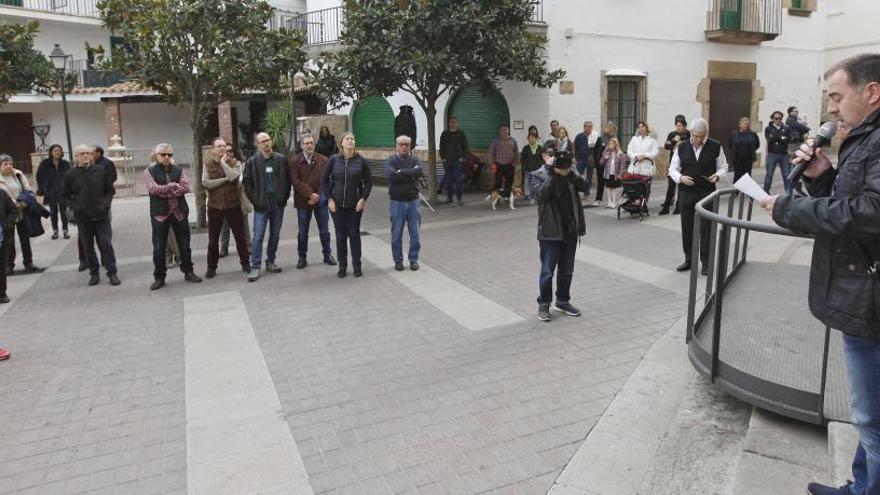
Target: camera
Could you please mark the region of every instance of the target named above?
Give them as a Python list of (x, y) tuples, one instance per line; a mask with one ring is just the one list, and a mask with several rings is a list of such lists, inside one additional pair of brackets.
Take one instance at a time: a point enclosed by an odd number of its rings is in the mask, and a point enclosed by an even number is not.
[(554, 166), (561, 168), (570, 168), (573, 163), (573, 157), (571, 152), (567, 150), (555, 150), (550, 153), (550, 156), (554, 156), (555, 160)]

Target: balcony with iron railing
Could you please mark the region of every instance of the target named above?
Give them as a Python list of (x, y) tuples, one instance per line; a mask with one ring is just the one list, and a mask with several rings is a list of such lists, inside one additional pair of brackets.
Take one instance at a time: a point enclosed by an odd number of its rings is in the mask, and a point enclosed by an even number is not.
[[(302, 30), (305, 34), (306, 47), (327, 47), (340, 42), (345, 18), (344, 8), (340, 6), (308, 12), (287, 19), (285, 24), (288, 30)], [(544, 14), (544, 0), (536, 0), (530, 24), (530, 29), (537, 30), (538, 34), (546, 34), (546, 26)]]
[(76, 76), (78, 87), (108, 87), (123, 81), (125, 79), (121, 72), (113, 71), (103, 71), (98, 69), (87, 60), (73, 60), (69, 62), (68, 71)]
[(707, 18), (705, 36), (708, 41), (745, 45), (758, 45), (763, 42), (773, 40), (780, 34), (783, 9), (781, 0), (711, 0)]
[(97, 5), (97, 0), (0, 0), (0, 7), (12, 7), (26, 11), (34, 11), (52, 14), (62, 14), (68, 16), (76, 16), (92, 20), (97, 19), (99, 12)]

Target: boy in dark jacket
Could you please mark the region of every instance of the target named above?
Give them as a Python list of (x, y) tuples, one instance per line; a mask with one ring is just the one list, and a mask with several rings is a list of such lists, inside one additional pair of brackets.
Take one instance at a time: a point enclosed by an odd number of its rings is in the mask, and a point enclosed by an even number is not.
[(538, 239), (540, 247), (541, 271), (539, 280), (538, 319), (545, 321), (551, 321), (550, 306), (552, 299), (552, 285), (553, 273), (558, 267), (557, 278), (556, 302), (554, 309), (572, 316), (581, 316), (581, 311), (570, 303), (570, 288), (573, 276), (576, 248), (581, 236), (585, 235), (585, 221), (579, 192), (586, 193), (586, 180), (571, 170), (572, 162), (570, 154), (557, 158), (554, 153), (557, 147), (556, 141), (549, 141), (544, 146), (543, 157), (545, 166), (530, 174), (533, 189), (538, 201)]

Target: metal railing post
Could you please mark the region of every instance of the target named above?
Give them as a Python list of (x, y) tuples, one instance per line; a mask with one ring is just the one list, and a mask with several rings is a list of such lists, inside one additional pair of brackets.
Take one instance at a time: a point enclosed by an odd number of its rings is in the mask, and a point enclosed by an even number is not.
[(719, 242), (718, 257), (718, 270), (719, 276), (717, 277), (714, 298), (713, 338), (712, 343), (712, 362), (710, 374), (710, 378), (713, 383), (718, 371), (720, 351), (721, 325), (722, 321), (723, 299), (726, 282), (724, 274), (727, 268), (730, 232), (730, 226), (722, 224)]

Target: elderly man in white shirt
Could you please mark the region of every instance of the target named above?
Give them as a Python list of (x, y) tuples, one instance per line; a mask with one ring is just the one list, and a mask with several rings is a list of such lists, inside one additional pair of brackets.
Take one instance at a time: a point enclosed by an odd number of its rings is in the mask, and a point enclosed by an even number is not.
[[(674, 153), (670, 164), (669, 175), (679, 186), (679, 196), (681, 212), (682, 238), (685, 261), (675, 269), (680, 272), (691, 270), (691, 253), (696, 204), (715, 190), (717, 181), (728, 171), (728, 164), (720, 142), (707, 137), (709, 128), (705, 119), (699, 118), (693, 121), (690, 128), (691, 138), (679, 144)], [(707, 276), (710, 226), (708, 221), (704, 220), (701, 226), (700, 252), (701, 274)]]

